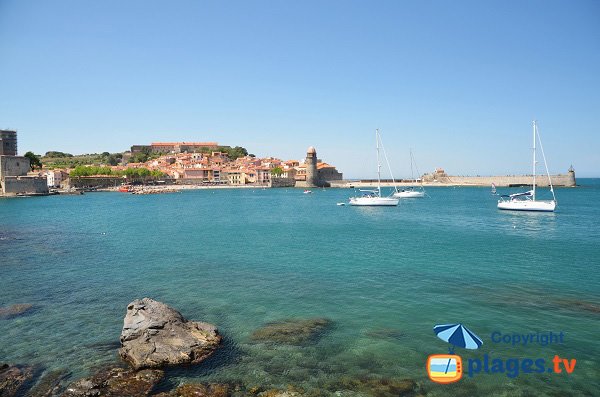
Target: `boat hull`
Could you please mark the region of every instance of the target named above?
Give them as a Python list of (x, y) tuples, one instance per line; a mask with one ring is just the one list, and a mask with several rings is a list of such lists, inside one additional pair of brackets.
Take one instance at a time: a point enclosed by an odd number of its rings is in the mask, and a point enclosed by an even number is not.
[(499, 201), (497, 206), (499, 210), (522, 211), (549, 212), (553, 212), (556, 207), (556, 201), (544, 201), (522, 200), (514, 200), (512, 201)]
[(355, 198), (350, 198), (349, 204), (353, 206), (397, 206), (399, 201), (397, 198), (383, 197), (359, 197)]
[(420, 191), (405, 191), (403, 192), (397, 192), (393, 194), (393, 197), (400, 198), (423, 198), (425, 195), (425, 193)]

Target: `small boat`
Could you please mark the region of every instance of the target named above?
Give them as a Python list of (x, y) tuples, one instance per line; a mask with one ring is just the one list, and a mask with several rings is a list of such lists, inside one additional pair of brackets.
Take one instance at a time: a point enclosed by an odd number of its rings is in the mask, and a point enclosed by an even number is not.
[(496, 195), (497, 193), (496, 186), (493, 182), (491, 185), (491, 194)]
[(407, 187), (406, 189), (398, 190), (393, 194), (394, 197), (401, 198), (422, 198), (426, 195), (425, 194), (424, 190), (418, 190), (413, 187)]
[(121, 185), (118, 190), (119, 192), (128, 193), (133, 191), (133, 187), (130, 185)]
[(345, 202), (339, 202), (338, 201), (337, 206), (345, 206), (346, 205)]
[[(418, 187), (416, 189), (413, 185), (404, 189), (400, 190), (396, 187), (394, 192), (393, 197), (402, 198), (421, 198), (425, 197), (425, 191), (422, 184)], [(411, 178), (415, 183), (419, 183), (418, 179), (414, 177), (414, 170), (416, 167), (416, 163), (414, 162), (414, 158), (411, 149), (410, 153), (411, 163)], [(418, 175), (418, 168), (417, 173)], [(414, 163), (414, 169), (413, 165)]]
[[(349, 199), (349, 204), (353, 206), (398, 206), (399, 198), (389, 197), (382, 197), (381, 192), (381, 175), (380, 152), (380, 145), (382, 146), (379, 130), (377, 128), (376, 134), (377, 169), (378, 181), (376, 190), (359, 190), (364, 194), (361, 196), (353, 197)], [(388, 167), (389, 169), (389, 162)]]
[(314, 193), (310, 190), (304, 190), (303, 194), (311, 194)]
[[(532, 189), (526, 192), (507, 195), (501, 195), (496, 208), (503, 210), (522, 211), (554, 212), (557, 204), (543, 148), (535, 119), (533, 122), (533, 178)], [(550, 189), (553, 199), (551, 200), (536, 200), (536, 143), (539, 140), (541, 150), (549, 182)]]

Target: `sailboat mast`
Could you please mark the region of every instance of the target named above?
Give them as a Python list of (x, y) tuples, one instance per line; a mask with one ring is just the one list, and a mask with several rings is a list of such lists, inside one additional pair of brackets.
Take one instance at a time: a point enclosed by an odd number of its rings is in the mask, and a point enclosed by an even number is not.
[(533, 193), (532, 197), (533, 201), (535, 201), (536, 189), (536, 131), (537, 127), (535, 119), (533, 122), (533, 190), (532, 188)]
[(379, 129), (376, 129), (376, 142), (377, 160), (377, 164), (378, 184), (378, 189), (379, 197), (381, 197), (381, 184), (380, 180), (381, 168), (380, 160), (379, 143)]
[(414, 177), (413, 165), (414, 161), (412, 151), (412, 149), (410, 149), (411, 166), (411, 179), (413, 179), (416, 183), (416, 179)]

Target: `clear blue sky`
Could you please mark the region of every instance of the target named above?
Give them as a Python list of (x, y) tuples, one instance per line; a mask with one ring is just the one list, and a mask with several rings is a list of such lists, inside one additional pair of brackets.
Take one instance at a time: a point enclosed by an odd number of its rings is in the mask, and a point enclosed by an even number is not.
[(565, 172), (572, 162), (579, 176), (600, 176), (600, 1), (162, 1), (0, 0), (0, 127), (19, 130), (19, 151), (116, 152), (153, 141), (215, 141), (229, 145), (240, 145), (259, 156), (271, 155), (285, 159), (303, 158), (307, 147), (314, 144), (321, 158), (336, 165), (348, 177), (374, 176), (374, 129), (379, 127), (396, 176), (410, 176), (409, 148), (413, 149), (421, 173), (439, 166), (454, 174), (506, 174), (530, 172), (531, 119), (538, 119), (551, 172)]

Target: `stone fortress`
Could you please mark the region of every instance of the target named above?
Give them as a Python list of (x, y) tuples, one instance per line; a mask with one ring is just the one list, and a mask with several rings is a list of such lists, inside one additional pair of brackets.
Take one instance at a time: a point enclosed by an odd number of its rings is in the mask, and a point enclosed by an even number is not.
[(47, 178), (36, 175), (31, 176), (27, 175), (30, 170), (30, 162), (29, 158), (17, 155), (17, 132), (12, 130), (0, 130), (0, 196), (37, 195), (47, 195), (49, 191), (47, 183)]

